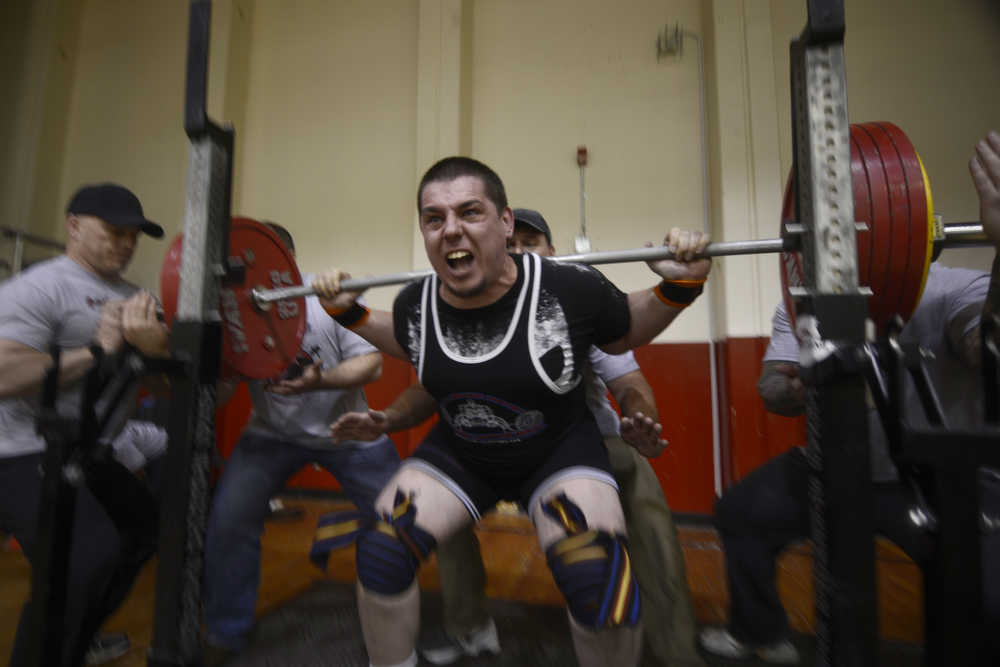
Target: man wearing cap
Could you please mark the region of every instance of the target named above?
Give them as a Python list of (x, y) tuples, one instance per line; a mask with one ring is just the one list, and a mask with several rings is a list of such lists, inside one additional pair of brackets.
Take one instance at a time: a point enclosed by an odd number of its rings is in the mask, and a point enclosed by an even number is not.
[[(78, 418), (83, 379), (99, 356), (113, 355), (127, 342), (147, 357), (165, 357), (168, 353), (167, 329), (158, 321), (154, 297), (121, 278), (135, 251), (140, 231), (159, 239), (164, 229), (145, 218), (138, 197), (120, 185), (108, 183), (82, 187), (69, 202), (66, 213), (67, 246), (65, 254), (33, 266), (0, 285), (0, 489), (0, 527), (15, 536), (30, 562), (34, 557), (42, 477), (40, 471), (45, 441), (36, 431), (42, 381), (52, 361), (51, 347), (60, 346), (60, 389), (56, 407), (61, 415)], [(120, 638), (110, 653), (100, 656), (96, 650), (110, 648), (95, 639), (100, 626), (125, 598), (142, 564), (153, 552), (149, 536), (155, 536), (155, 503), (124, 467), (111, 461), (85, 462), (85, 482), (77, 492), (67, 586), (62, 665), (95, 664), (127, 648), (127, 638)], [(128, 494), (130, 510), (147, 509), (150, 513), (146, 536), (129, 535), (118, 529), (100, 499), (110, 484), (113, 480), (113, 495)], [(17, 667), (29, 664), (29, 601), (22, 611), (10, 664)]]
[[(705, 665), (695, 647), (695, 619), (688, 589), (682, 552), (671, 513), (658, 480), (646, 457), (656, 458), (667, 444), (660, 436), (655, 398), (631, 351), (612, 356), (593, 346), (589, 353), (591, 367), (585, 373), (587, 403), (604, 438), (626, 518), (630, 548), (644, 608), (645, 625), (663, 630), (644, 633), (643, 665)], [(496, 626), (485, 607), (485, 574), (478, 540), (471, 525), (460, 530), (438, 547), (437, 556), (444, 602), (444, 640), (420, 647), (424, 658), (434, 664), (450, 664), (465, 656), (500, 652)], [(334, 438), (374, 437), (380, 433), (402, 430), (417, 425), (434, 413), (434, 400), (417, 384), (406, 391), (386, 410), (347, 414), (332, 426)], [(549, 226), (539, 211), (518, 207), (513, 209), (514, 231), (507, 248), (514, 253), (534, 252), (544, 257), (556, 256)], [(609, 389), (626, 417), (620, 420), (606, 397)]]

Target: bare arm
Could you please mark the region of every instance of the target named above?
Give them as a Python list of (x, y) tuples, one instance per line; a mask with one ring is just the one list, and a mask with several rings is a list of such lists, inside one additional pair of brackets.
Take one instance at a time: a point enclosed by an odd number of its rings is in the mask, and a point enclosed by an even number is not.
[[(18, 342), (7, 339), (0, 339), (0, 398), (34, 395), (40, 390), (46, 372), (52, 366), (53, 360), (51, 355)], [(124, 301), (110, 301), (103, 305), (93, 343), (101, 346), (106, 354), (114, 354), (121, 347), (123, 340), (121, 319)], [(95, 360), (89, 345), (77, 348), (62, 350), (60, 356), (60, 385), (68, 385), (81, 379), (94, 365)]]
[(357, 412), (348, 413), (340, 417), (331, 427), (331, 435), (335, 441), (350, 440), (371, 440), (382, 434), (405, 430), (421, 423), (433, 415), (437, 406), (436, 401), (422, 385), (416, 383), (403, 391), (385, 411), (369, 410), (365, 413)]
[(310, 391), (317, 391), (358, 387), (376, 381), (381, 376), (382, 366), (382, 357), (380, 352), (372, 352), (346, 359), (332, 368), (323, 369), (321, 364), (313, 364), (305, 368), (300, 376), (292, 380), (284, 380), (274, 383), (268, 387), (269, 391), (284, 395), (298, 394)]
[[(52, 365), (53, 360), (51, 355), (37, 350), (21, 343), (9, 340), (0, 340), (0, 399), (32, 395), (39, 392), (46, 372)], [(94, 365), (94, 357), (88, 346), (61, 351), (60, 360), (60, 384), (65, 385), (73, 383), (83, 377)]]
[(767, 410), (778, 415), (790, 417), (801, 415), (805, 410), (805, 388), (799, 376), (799, 367), (797, 363), (782, 361), (765, 361), (757, 385), (758, 393), (763, 400)]
[(394, 333), (392, 312), (371, 309), (370, 314), (364, 322), (358, 326), (350, 327), (351, 331), (366, 339), (370, 343), (389, 356), (408, 361), (409, 359), (405, 351), (397, 342)]
[(608, 382), (607, 386), (622, 412), (621, 429), (621, 437), (640, 453), (650, 458), (654, 458), (660, 454), (667, 445), (667, 441), (660, 437), (662, 427), (658, 420), (658, 411), (652, 389), (640, 371), (635, 370)]
[[(406, 353), (395, 339), (393, 324), (393, 316), (391, 312), (376, 310), (371, 310), (366, 318), (358, 324), (349, 326), (349, 329), (363, 338), (387, 355), (408, 361)], [(348, 279), (350, 275), (338, 269), (333, 269), (315, 276), (313, 286), (324, 308), (329, 312), (339, 312), (346, 311), (354, 305), (361, 292), (340, 292), (340, 281)]]
[[(624, 337), (600, 348), (611, 354), (619, 354), (650, 342), (676, 318), (684, 308), (683, 304), (666, 303), (658, 296), (654, 288), (628, 293), (628, 303), (631, 319), (631, 328)], [(709, 237), (701, 232), (681, 230), (674, 227), (663, 242), (675, 256), (674, 260), (660, 260), (649, 263), (650, 269), (667, 281), (694, 281), (703, 282), (707, 277), (711, 268), (711, 259), (694, 259), (695, 255), (703, 251), (709, 242)]]
[(624, 415), (633, 415), (640, 412), (654, 420), (658, 420), (658, 411), (652, 389), (640, 370), (634, 370), (607, 383), (608, 388)]

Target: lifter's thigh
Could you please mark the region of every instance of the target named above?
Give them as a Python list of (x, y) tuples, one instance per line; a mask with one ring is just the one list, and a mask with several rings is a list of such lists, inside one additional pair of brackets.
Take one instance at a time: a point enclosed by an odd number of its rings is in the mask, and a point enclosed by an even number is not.
[(545, 513), (542, 509), (543, 504), (563, 493), (581, 510), (586, 520), (588, 529), (615, 534), (626, 534), (626, 526), (617, 488), (606, 482), (588, 478), (569, 478), (555, 483), (537, 495), (538, 498), (530, 509), (530, 515), (536, 527), (540, 546), (543, 551), (556, 541), (565, 537), (567, 532), (563, 525)]
[(376, 512), (381, 515), (391, 513), (396, 506), (397, 490), (404, 498), (409, 496), (416, 511), (414, 521), (420, 528), (429, 533), (439, 543), (446, 539), (460, 528), (472, 522), (472, 517), (466, 507), (456, 494), (437, 478), (414, 467), (404, 465), (397, 471), (379, 494), (375, 502)]

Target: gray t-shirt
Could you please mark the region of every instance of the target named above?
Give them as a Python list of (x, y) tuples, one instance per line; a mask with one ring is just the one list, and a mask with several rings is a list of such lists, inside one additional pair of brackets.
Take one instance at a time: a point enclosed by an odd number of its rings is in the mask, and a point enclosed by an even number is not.
[[(47, 353), (53, 344), (65, 349), (84, 347), (93, 342), (103, 304), (110, 300), (128, 298), (138, 291), (138, 287), (123, 280), (110, 283), (64, 255), (38, 264), (0, 284), (0, 338), (17, 342)], [(0, 458), (30, 454), (44, 450), (44, 440), (36, 431), (40, 395), (0, 399)], [(78, 417), (83, 381), (60, 388), (57, 411), (63, 416)]]
[[(920, 302), (901, 333), (901, 342), (915, 343), (934, 354), (927, 364), (928, 372), (951, 429), (975, 429), (983, 422), (981, 382), (978, 371), (965, 365), (947, 339), (947, 329), (956, 316), (965, 308), (985, 301), (989, 285), (989, 275), (981, 271), (947, 267), (932, 262)], [(798, 342), (792, 331), (784, 304), (779, 303), (772, 321), (772, 335), (763, 360), (799, 362)], [(889, 481), (898, 479), (898, 474), (889, 457), (886, 438), (877, 414), (873, 409), (869, 416), (873, 481)], [(915, 388), (907, 374), (905, 384), (904, 402), (909, 423), (918, 428), (928, 425)], [(968, 325), (966, 333), (980, 323), (978, 314)]]
[[(247, 430), (272, 438), (305, 446), (323, 448), (365, 445), (370, 443), (347, 442), (334, 445), (329, 432), (329, 425), (345, 412), (366, 411), (368, 407), (364, 393), (360, 387), (309, 392), (291, 396), (281, 396), (266, 390), (267, 381), (253, 381), (248, 384), (253, 408)], [(374, 347), (359, 336), (339, 325), (324, 311), (316, 296), (305, 298), (307, 325), (300, 352), (322, 363), (327, 370), (347, 359), (377, 351)], [(310, 278), (304, 277), (304, 283), (308, 284)]]
[(631, 351), (617, 355), (610, 355), (595, 347), (591, 347), (589, 354), (590, 364), (584, 375), (587, 404), (596, 421), (602, 436), (607, 437), (620, 435), (620, 423), (618, 415), (608, 400), (606, 383), (639, 369), (638, 365)]

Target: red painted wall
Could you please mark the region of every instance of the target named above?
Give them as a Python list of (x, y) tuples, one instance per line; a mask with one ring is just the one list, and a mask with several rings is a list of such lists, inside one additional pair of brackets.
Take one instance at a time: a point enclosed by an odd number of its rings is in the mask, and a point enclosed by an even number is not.
[[(707, 343), (651, 344), (636, 350), (636, 357), (656, 396), (668, 448), (659, 458), (651, 462), (673, 511), (709, 514), (715, 501), (711, 411), (710, 347)], [(778, 453), (805, 441), (804, 418), (789, 419), (767, 413), (756, 393), (756, 383), (767, 338), (730, 338), (717, 344), (715, 350), (719, 376), (720, 436), (722, 479), (726, 487)], [(412, 368), (407, 362), (385, 357), (382, 377), (365, 388), (369, 403), (375, 409), (384, 408), (416, 378)], [(224, 457), (230, 452), (249, 413), (249, 396), (245, 386), (217, 413), (217, 434), (220, 451)], [(339, 489), (335, 479), (323, 470), (305, 468), (288, 483), (299, 488)], [(420, 427), (392, 436), (401, 456), (408, 456), (433, 424), (429, 422)]]

